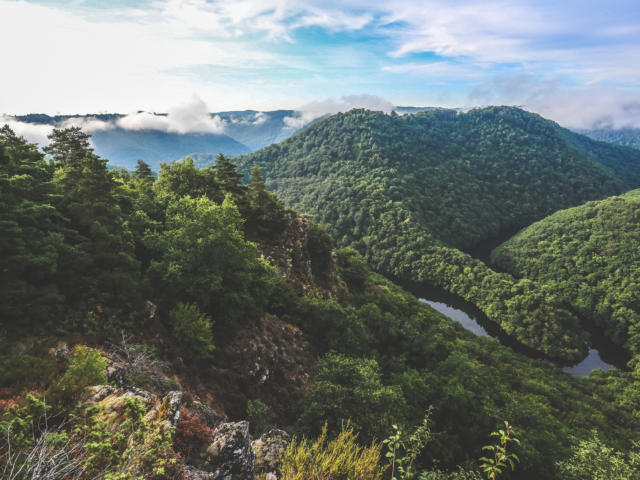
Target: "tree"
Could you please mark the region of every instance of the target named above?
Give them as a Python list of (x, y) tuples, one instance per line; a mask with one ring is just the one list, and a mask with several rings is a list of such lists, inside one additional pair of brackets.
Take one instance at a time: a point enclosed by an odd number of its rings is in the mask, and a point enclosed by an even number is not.
[(190, 156), (183, 160), (169, 163), (161, 163), (158, 178), (154, 184), (154, 190), (158, 199), (162, 205), (166, 207), (170, 201), (189, 195), (193, 198), (204, 196), (217, 203), (221, 203), (224, 198), (223, 190), (217, 178), (215, 170), (211, 167), (200, 170), (196, 168), (193, 160)]
[(220, 153), (216, 158), (216, 162), (212, 167), (215, 172), (216, 177), (222, 188), (226, 193), (230, 193), (237, 205), (241, 208), (245, 202), (246, 196), (246, 187), (243, 185), (241, 180), (243, 175), (237, 172), (236, 165), (229, 160), (224, 154)]
[(389, 430), (392, 423), (391, 415), (398, 419), (406, 407), (400, 390), (383, 384), (378, 364), (374, 359), (352, 358), (347, 356), (330, 353), (320, 360), (317, 367), (317, 380), (310, 388), (303, 403), (304, 410), (300, 418), (301, 424), (307, 433), (319, 433), (328, 418), (330, 431), (334, 432), (338, 431), (342, 422), (349, 420), (355, 429), (360, 432), (360, 439), (366, 442), (375, 438), (382, 438)]
[(64, 300), (55, 281), (64, 239), (62, 226), (65, 220), (52, 204), (55, 197), (55, 189), (52, 179), (52, 170), (34, 145), (17, 136), (7, 125), (0, 129), (0, 325), (6, 321), (6, 326), (37, 329), (49, 326), (60, 315)]
[(90, 135), (84, 133), (80, 127), (72, 127), (64, 129), (54, 129), (49, 136), (51, 143), (43, 148), (46, 153), (52, 156), (55, 162), (59, 165), (63, 165), (69, 162), (76, 161), (83, 157), (88, 153), (92, 153), (93, 149), (90, 146)]
[(268, 238), (281, 233), (287, 227), (290, 222), (290, 218), (281, 202), (272, 193), (268, 192), (262, 175), (258, 166), (254, 165), (251, 170), (251, 179), (248, 189), (248, 194), (249, 204), (247, 218), (247, 232), (259, 238)]
[(178, 300), (197, 303), (203, 311), (216, 318), (218, 327), (230, 326), (261, 314), (264, 294), (263, 276), (271, 270), (264, 261), (259, 259), (255, 245), (244, 241), (242, 229), (243, 221), (229, 194), (219, 206), (206, 197), (194, 198), (187, 196), (171, 202), (167, 208), (165, 231), (148, 235), (146, 241), (155, 251), (160, 252), (160, 258), (151, 263), (150, 272), (164, 303)]
[(65, 239), (69, 246), (65, 252), (64, 261), (59, 273), (59, 283), (69, 302), (78, 314), (83, 314), (97, 306), (118, 311), (129, 311), (137, 299), (139, 283), (139, 266), (134, 254), (133, 238), (114, 193), (117, 184), (107, 170), (107, 161), (95, 155), (88, 145), (87, 136), (75, 128), (55, 131), (50, 137), (52, 141), (48, 148), (50, 152), (55, 152), (57, 168), (54, 179), (60, 197), (56, 206), (70, 221), (71, 231), (66, 234)]
[(147, 182), (154, 182), (154, 177), (153, 172), (149, 164), (140, 159), (137, 162), (137, 164), (132, 176), (135, 179), (141, 180)]

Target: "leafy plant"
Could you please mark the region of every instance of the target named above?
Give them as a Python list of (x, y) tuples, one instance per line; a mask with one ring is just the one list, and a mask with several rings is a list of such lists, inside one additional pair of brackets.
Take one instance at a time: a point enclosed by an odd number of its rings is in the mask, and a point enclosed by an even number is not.
[(498, 478), (508, 466), (511, 470), (515, 469), (515, 463), (519, 461), (518, 455), (510, 451), (510, 444), (520, 444), (511, 425), (505, 419), (504, 423), (505, 427), (495, 432), (490, 433), (492, 437), (496, 437), (498, 441), (493, 445), (488, 445), (483, 447), (484, 451), (490, 452), (490, 456), (480, 458), (480, 468), (487, 476), (488, 480), (494, 480)]
[(175, 308), (169, 313), (170, 322), (170, 326), (174, 336), (181, 347), (182, 355), (187, 359), (194, 362), (198, 362), (210, 358), (215, 348), (213, 341), (212, 322), (211, 317), (201, 312), (195, 303), (186, 303), (179, 302)]
[(388, 450), (385, 456), (389, 461), (391, 470), (391, 480), (411, 480), (418, 477), (418, 473), (416, 469), (415, 462), (418, 456), (431, 438), (430, 424), (432, 411), (428, 409), (422, 424), (416, 428), (414, 432), (407, 437), (400, 429), (397, 425), (393, 425), (394, 433), (383, 441)]

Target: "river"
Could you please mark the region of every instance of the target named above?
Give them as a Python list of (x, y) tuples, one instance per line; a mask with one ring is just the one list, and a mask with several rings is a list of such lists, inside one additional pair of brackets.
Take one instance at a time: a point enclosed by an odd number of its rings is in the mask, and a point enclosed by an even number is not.
[[(442, 289), (424, 284), (402, 282), (405, 288), (416, 296), (423, 302), (428, 304), (437, 311), (457, 322), (477, 336), (492, 337), (497, 339), (514, 350), (533, 358), (541, 358), (540, 354), (506, 335), (475, 306), (461, 298)], [(615, 367), (620, 368), (625, 368), (627, 356), (621, 348), (610, 341), (592, 325), (586, 325), (591, 335), (593, 344), (586, 358), (576, 365), (563, 368), (566, 372), (580, 376), (585, 376), (595, 369), (608, 370)]]

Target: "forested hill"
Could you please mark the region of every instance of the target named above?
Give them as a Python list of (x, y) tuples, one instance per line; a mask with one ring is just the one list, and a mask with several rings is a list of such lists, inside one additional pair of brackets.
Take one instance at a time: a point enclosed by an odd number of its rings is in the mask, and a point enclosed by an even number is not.
[[(254, 161), (259, 164), (270, 184), (286, 202), (313, 213), (327, 212), (324, 220), (342, 234), (358, 237), (371, 220), (369, 202), (353, 202), (369, 197), (373, 190), (392, 202), (401, 201), (412, 214), (411, 221), (425, 225), (437, 238), (452, 246), (467, 247), (514, 225), (525, 225), (559, 208), (626, 190), (640, 185), (640, 154), (582, 137), (538, 116), (515, 108), (494, 107), (463, 113), (441, 110), (401, 116), (358, 110), (336, 115), (279, 144), (273, 145), (238, 160), (246, 170)], [(379, 189), (361, 188), (372, 183)]]
[(548, 283), (586, 318), (590, 318), (599, 325), (612, 340), (626, 347), (633, 354), (640, 353), (640, 228), (640, 190), (634, 190), (626, 194), (560, 211), (530, 226), (495, 250), (492, 257), (501, 267), (521, 276)]
[[(520, 443), (510, 440), (507, 451), (519, 457), (514, 474), (504, 471), (501, 480), (540, 480), (588, 478), (594, 469), (627, 473), (637, 466), (634, 444), (640, 427), (640, 373), (615, 370), (574, 378), (547, 361), (525, 357), (491, 339), (477, 337), (371, 270), (353, 248), (334, 250), (331, 237), (319, 225), (284, 208), (279, 199), (267, 191), (259, 168), (252, 169), (250, 185), (244, 186), (234, 164), (221, 154), (214, 165), (198, 170), (191, 159), (162, 165), (157, 178), (142, 160), (133, 171), (107, 169), (107, 161), (93, 153), (88, 136), (78, 129), (54, 130), (46, 149), (49, 159), (6, 126), (0, 128), (0, 473), (0, 478), (129, 479), (263, 478), (281, 466), (289, 471), (278, 479), (334, 478), (315, 468), (340, 468), (338, 478), (379, 480), (391, 478), (388, 463), (411, 465), (413, 478), (440, 480), (478, 479), (490, 460), (484, 461), (488, 434), (510, 422)], [(286, 432), (311, 441), (289, 449), (290, 436)], [(321, 436), (325, 425), (331, 442)]]
[(524, 226), (556, 210), (621, 192), (639, 184), (640, 152), (586, 139), (534, 114), (516, 108), (494, 107), (462, 113), (440, 110), (402, 116), (355, 110), (322, 121), (281, 143), (237, 159), (244, 172), (255, 162), (264, 171), (270, 187), (288, 204), (326, 223), (341, 246), (352, 245), (362, 252), (371, 266), (384, 273), (433, 283), (472, 301), (513, 337), (553, 358), (576, 360), (586, 353), (585, 338), (578, 334), (578, 320), (559, 303), (553, 292), (531, 282), (518, 281), (507, 274), (498, 274), (455, 248), (468, 248), (506, 229)]

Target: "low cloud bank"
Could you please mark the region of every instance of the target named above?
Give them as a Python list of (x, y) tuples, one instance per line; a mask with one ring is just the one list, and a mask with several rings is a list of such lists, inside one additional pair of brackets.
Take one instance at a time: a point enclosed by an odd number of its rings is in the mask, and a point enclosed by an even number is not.
[(189, 133), (210, 134), (223, 134), (225, 127), (225, 122), (218, 116), (211, 117), (206, 104), (199, 98), (195, 96), (185, 103), (171, 108), (166, 115), (162, 115), (146, 112), (139, 112), (130, 114), (117, 120), (116, 125), (121, 128), (129, 130), (156, 130), (171, 133), (185, 134)]
[(566, 127), (576, 129), (613, 128), (640, 128), (640, 94), (628, 92), (617, 88), (599, 86), (577, 87), (565, 87), (556, 79), (538, 79), (532, 76), (523, 75), (507, 77), (498, 77), (475, 88), (468, 97), (471, 104), (499, 104), (518, 105), (555, 121)]
[(323, 116), (347, 111), (356, 108), (362, 108), (390, 113), (394, 110), (395, 106), (391, 103), (379, 97), (368, 95), (352, 95), (342, 97), (340, 100), (328, 99), (312, 102), (299, 108), (294, 115), (283, 119), (286, 126), (293, 129), (301, 128), (314, 120)]
[(18, 121), (14, 117), (2, 115), (0, 115), (0, 126), (7, 125), (19, 136), (24, 137), (28, 142), (37, 144), (41, 146), (47, 145), (49, 141), (47, 137), (53, 130), (53, 126), (49, 125), (37, 124)]
[[(89, 134), (119, 128), (127, 130), (155, 130), (169, 133), (188, 134), (221, 134), (225, 131), (226, 122), (218, 116), (211, 116), (204, 101), (195, 96), (186, 103), (173, 107), (165, 114), (159, 114), (147, 112), (138, 112), (126, 115), (114, 121), (105, 121), (94, 116), (72, 117), (64, 120), (55, 125), (38, 124), (20, 121), (16, 117), (5, 115), (0, 115), (0, 125), (8, 124), (16, 134), (25, 138), (32, 143), (36, 143), (41, 147), (49, 144), (48, 136), (54, 128), (62, 128), (79, 127)], [(267, 119), (261, 111), (256, 117), (254, 123), (261, 123)]]

